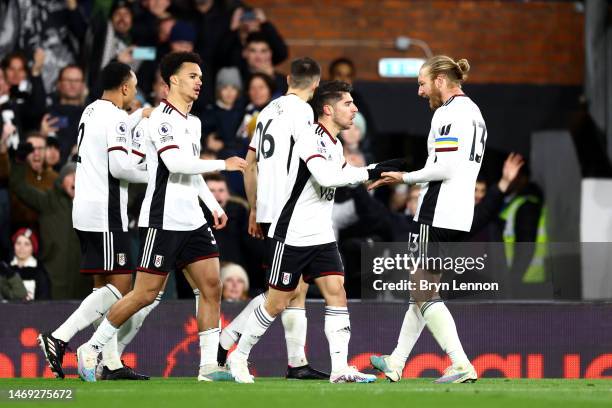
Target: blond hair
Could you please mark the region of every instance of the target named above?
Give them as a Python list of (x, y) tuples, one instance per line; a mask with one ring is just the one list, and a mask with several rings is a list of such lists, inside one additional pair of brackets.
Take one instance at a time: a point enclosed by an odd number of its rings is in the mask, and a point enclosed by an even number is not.
[(467, 59), (460, 59), (456, 61), (449, 57), (444, 55), (438, 55), (428, 59), (423, 65), (422, 68), (427, 68), (431, 79), (435, 79), (438, 75), (443, 74), (452, 82), (460, 86), (467, 78), (470, 67)]

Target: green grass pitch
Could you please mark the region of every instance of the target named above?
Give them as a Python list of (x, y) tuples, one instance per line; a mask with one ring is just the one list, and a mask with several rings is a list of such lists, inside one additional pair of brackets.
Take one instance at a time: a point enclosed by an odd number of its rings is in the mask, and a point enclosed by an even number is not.
[[(227, 407), (251, 408), (266, 407), (308, 408), (329, 407), (339, 408), (372, 407), (471, 407), (519, 408), (556, 406), (581, 407), (612, 407), (612, 380), (576, 380), (554, 379), (537, 380), (517, 379), (482, 379), (473, 384), (435, 385), (428, 379), (405, 379), (398, 383), (389, 383), (380, 379), (374, 384), (331, 384), (321, 381), (290, 381), (274, 378), (258, 378), (255, 384), (217, 383), (198, 383), (195, 378), (155, 378), (150, 381), (134, 382), (125, 381), (84, 383), (76, 379), (57, 380), (51, 379), (0, 379), (0, 406), (31, 407), (77, 407), (96, 408), (141, 407), (145, 408), (164, 407)], [(8, 401), (8, 389), (73, 389), (73, 401)]]

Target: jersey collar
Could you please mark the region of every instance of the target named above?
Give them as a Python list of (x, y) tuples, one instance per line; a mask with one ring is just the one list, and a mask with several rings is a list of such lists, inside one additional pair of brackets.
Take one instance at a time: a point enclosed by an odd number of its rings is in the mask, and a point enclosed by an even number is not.
[(175, 111), (184, 118), (186, 119), (188, 118), (187, 114), (184, 114), (167, 100), (168, 99), (162, 99), (162, 101), (161, 102), (168, 106), (170, 108), (168, 112), (166, 112), (170, 114), (173, 111)]
[(317, 121), (316, 123), (328, 136), (335, 145), (337, 143), (337, 139), (331, 136), (330, 132), (319, 122)]
[(450, 104), (456, 97), (467, 97), (467, 95), (465, 94), (458, 94), (450, 97), (442, 106), (446, 106)]

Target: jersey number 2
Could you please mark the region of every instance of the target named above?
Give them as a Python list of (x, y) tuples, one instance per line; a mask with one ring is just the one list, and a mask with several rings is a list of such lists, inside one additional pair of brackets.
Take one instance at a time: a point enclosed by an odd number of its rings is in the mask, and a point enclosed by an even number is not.
[(85, 123), (81, 123), (78, 129), (78, 140), (76, 163), (81, 163), (81, 157), (79, 153), (80, 151), (80, 147), (83, 140)]
[[(257, 123), (256, 131), (259, 137), (259, 145), (257, 149), (257, 153), (256, 160), (259, 161), (261, 155), (263, 155), (263, 158), (266, 159), (272, 156), (274, 152), (275, 144), (273, 136), (266, 133), (273, 119), (269, 119), (265, 126), (265, 128), (261, 122)], [(266, 146), (265, 141), (268, 141), (267, 150), (264, 150), (264, 146)]]
[[(486, 143), (487, 133), (486, 127), (484, 123), (480, 122), (473, 121), (473, 125), (474, 129), (472, 147), (471, 147), (469, 160), (481, 163), (485, 148)], [(478, 144), (477, 142), (477, 134), (478, 128), (482, 130), (480, 136)]]

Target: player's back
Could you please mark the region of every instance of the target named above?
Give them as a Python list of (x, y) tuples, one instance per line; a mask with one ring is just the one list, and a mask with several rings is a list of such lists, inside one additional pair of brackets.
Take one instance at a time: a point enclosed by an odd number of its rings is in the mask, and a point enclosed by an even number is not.
[(419, 199), (419, 207), (414, 219), (420, 222), (437, 227), (465, 231), (469, 231), (473, 220), (475, 183), (479, 173), (485, 149), (487, 135), (486, 126), (479, 108), (470, 98), (464, 95), (457, 95), (449, 99), (444, 105), (437, 109), (432, 120), (432, 125), (428, 141), (429, 158), (426, 166), (438, 161), (448, 163), (452, 166), (452, 171), (448, 178), (443, 181), (436, 181), (427, 183), (423, 186)]
[(83, 113), (79, 124), (77, 144), (78, 148), (77, 165), (75, 179), (75, 195), (73, 203), (73, 227), (83, 231), (92, 231), (127, 230), (127, 182), (121, 181), (113, 177), (109, 171), (108, 158), (109, 151), (121, 150), (127, 153), (126, 149), (129, 132), (127, 122), (127, 113), (109, 101), (100, 99), (87, 106)]
[(249, 147), (251, 150), (255, 151), (258, 169), (257, 206), (257, 222), (264, 223), (271, 223), (281, 209), (293, 150), (299, 136), (305, 127), (312, 125), (313, 119), (313, 113), (311, 107), (299, 97), (293, 94), (289, 94), (280, 97), (269, 103), (259, 114), (255, 131)]

